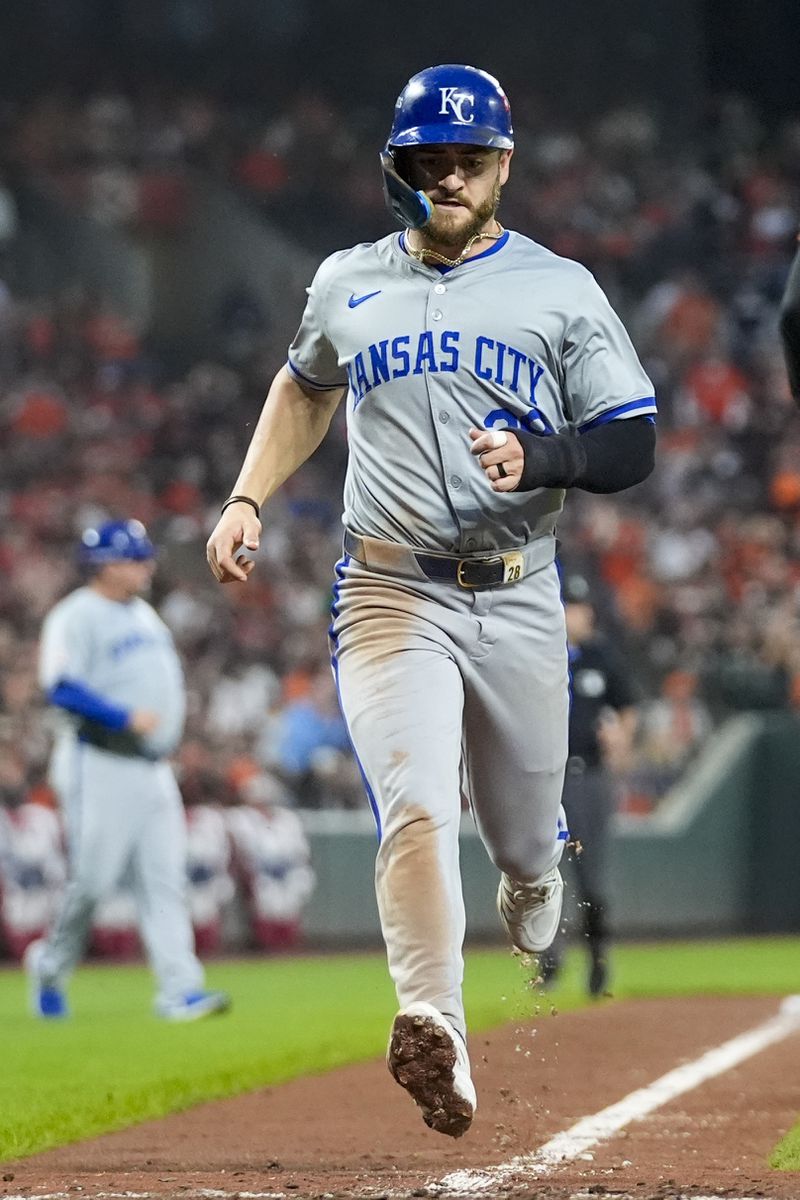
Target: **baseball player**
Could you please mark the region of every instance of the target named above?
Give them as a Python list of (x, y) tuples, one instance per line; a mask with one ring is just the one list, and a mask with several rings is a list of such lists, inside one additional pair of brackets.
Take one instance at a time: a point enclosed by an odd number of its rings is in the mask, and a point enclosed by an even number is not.
[(169, 630), (141, 594), (147, 590), (154, 570), (154, 548), (139, 521), (110, 522), (84, 532), (80, 552), (91, 578), (57, 604), (45, 619), (40, 646), (40, 682), (51, 703), (59, 710), (60, 722), (51, 762), (51, 780), (62, 807), (67, 834), (70, 874), (60, 911), (47, 938), (33, 943), (26, 954), (33, 1013), (43, 1018), (63, 1018), (68, 1012), (64, 989), (67, 978), (82, 956), (94, 908), (127, 875), (137, 900), (141, 935), (157, 982), (156, 1013), (172, 1021), (188, 1021), (229, 1008), (229, 998), (224, 993), (205, 990), (203, 969), (195, 954), (185, 895), (185, 822), (181, 798), (168, 759), (182, 736), (186, 692), (179, 660)]
[(544, 952), (558, 930), (563, 887), (557, 867), (567, 835), (560, 805), (567, 746), (568, 680), (566, 634), (555, 559), (555, 523), (568, 487), (614, 492), (644, 479), (654, 463), (654, 391), (617, 316), (587, 270), (500, 226), (496, 215), (502, 187), (508, 180), (514, 144), (508, 100), (494, 77), (467, 65), (441, 65), (415, 74), (399, 97), (382, 162), (387, 200), (405, 230), (332, 255), (318, 269), (289, 359), (272, 384), (236, 486), (207, 545), (210, 568), (221, 582), (248, 579), (260, 538), (260, 507), (317, 447), (346, 394), (350, 454), (344, 496), (344, 555), (337, 566), (330, 640), (342, 707), (379, 830), (375, 885), (381, 924), (400, 1007), (389, 1035), (388, 1066), (433, 1129), (456, 1137), (468, 1130), (477, 1104), (467, 1053), (462, 993), (464, 917), (458, 855), (461, 796), (465, 794), (486, 849), (500, 871), (499, 915), (514, 945), (529, 953)]
[(796, 401), (800, 406), (800, 247), (792, 264), (781, 303), (780, 328), (791, 391)]

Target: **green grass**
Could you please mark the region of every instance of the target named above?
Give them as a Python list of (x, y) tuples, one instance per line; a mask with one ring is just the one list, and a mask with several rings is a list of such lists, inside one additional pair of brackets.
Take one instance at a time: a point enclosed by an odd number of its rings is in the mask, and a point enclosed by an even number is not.
[(800, 1171), (800, 1123), (798, 1123), (775, 1148), (769, 1162), (770, 1167), (778, 1170), (794, 1172)]
[[(27, 1015), (23, 972), (0, 971), (0, 1029), (2, 1033), (2, 1073), (0, 1077), (0, 1161), (126, 1126), (195, 1104), (382, 1054), (395, 1001), (382, 953), (221, 963), (209, 967), (209, 984), (232, 992), (235, 1007), (229, 1016), (185, 1025), (169, 1025), (150, 1015), (151, 979), (144, 967), (89, 967), (79, 970), (70, 987), (72, 1019), (46, 1024)], [(615, 949), (612, 989), (616, 996), (682, 995), (704, 993), (787, 993), (797, 989), (798, 938), (710, 943), (621, 946)], [(532, 990), (525, 964), (501, 949), (469, 952), (465, 990), (469, 1024), (473, 1031), (533, 1017), (549, 1020), (552, 1009), (562, 1011), (584, 1004), (582, 958), (572, 952), (556, 989), (545, 996)]]
[[(150, 1015), (151, 980), (144, 967), (88, 967), (78, 971), (70, 987), (71, 1019), (61, 1022), (36, 1022), (26, 1011), (25, 981), (21, 971), (0, 972), (0, 1028), (2, 1032), (2, 1074), (0, 1078), (0, 1161), (19, 1156), (188, 1107), (199, 1101), (232, 1094), (381, 1054), (395, 1005), (383, 954), (259, 960), (213, 965), (208, 972), (209, 985), (230, 990), (235, 1001), (231, 1015), (184, 1025), (167, 1024)], [(519, 967), (509, 954), (488, 953), (475, 955), (467, 988), (476, 1030), (514, 1017), (514, 993), (521, 1014), (525, 993)]]
[(719, 942), (698, 942), (624, 946), (614, 956), (615, 965), (612, 989), (615, 995), (635, 997), (716, 994), (749, 995), (792, 994), (800, 990), (800, 973), (796, 956), (800, 950), (800, 938), (733, 939)]

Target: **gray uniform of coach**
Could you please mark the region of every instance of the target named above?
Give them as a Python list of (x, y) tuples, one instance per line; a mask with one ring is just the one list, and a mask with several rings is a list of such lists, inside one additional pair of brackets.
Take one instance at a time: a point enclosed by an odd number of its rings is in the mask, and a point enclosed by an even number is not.
[(128, 710), (149, 710), (160, 717), (155, 732), (142, 740), (143, 753), (117, 753), (80, 740), (78, 720), (60, 711), (50, 775), (64, 814), (70, 853), (70, 877), (60, 914), (45, 944), (39, 968), (43, 981), (60, 986), (82, 957), (94, 907), (126, 876), (134, 890), (144, 944), (159, 985), (158, 1004), (168, 1005), (202, 989), (204, 972), (194, 953), (192, 930), (185, 903), (185, 820), (180, 793), (167, 757), (177, 748), (183, 729), (186, 702), (183, 674), (169, 630), (151, 606), (141, 597), (123, 603), (106, 598), (83, 586), (58, 603), (45, 620), (40, 647), (40, 683), (47, 692), (63, 678), (83, 685), (105, 700)]
[[(560, 860), (565, 838), (560, 802), (567, 749), (568, 692), (566, 635), (555, 557), (555, 523), (565, 495), (561, 489), (495, 494), (470, 451), (468, 427), (520, 428), (543, 435), (656, 412), (653, 391), (621, 323), (588, 271), (516, 233), (506, 231), (490, 249), (444, 272), (409, 256), (402, 233), (332, 255), (322, 264), (312, 284), (302, 324), (289, 353), (288, 370), (306, 386), (324, 390), (346, 386), (350, 455), (345, 491), (346, 546), (358, 548), (338, 565), (331, 639), (342, 704), (382, 837), (376, 867), (377, 896), (389, 962), (401, 1006), (425, 999), (465, 1032), (461, 995), (464, 918), (458, 863), (460, 796), (467, 795), (479, 832), (496, 866), (515, 879), (533, 882)], [(465, 556), (518, 549), (523, 561), (508, 568), (512, 585), (472, 590), (427, 578), (406, 548)]]

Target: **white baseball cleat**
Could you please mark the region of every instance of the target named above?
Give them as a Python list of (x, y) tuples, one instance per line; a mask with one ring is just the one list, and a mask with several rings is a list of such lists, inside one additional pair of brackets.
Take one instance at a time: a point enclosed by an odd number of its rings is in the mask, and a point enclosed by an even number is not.
[(477, 1107), (477, 1097), (471, 1078), (469, 1060), (465, 1044), (450, 1022), (433, 1006), (425, 1002), (416, 1002), (398, 1012), (393, 1022), (387, 1053), (387, 1064), (393, 1077), (410, 1095), (420, 1109), (425, 1123), (433, 1130), (454, 1137), (461, 1137), (469, 1128)]
[(548, 949), (554, 940), (558, 931), (563, 903), (563, 882), (558, 868), (554, 867), (534, 883), (521, 883), (502, 873), (497, 899), (498, 912), (511, 940), (516, 947), (526, 953), (538, 954)]
[(231, 1006), (231, 999), (227, 993), (220, 991), (202, 991), (189, 994), (171, 1002), (158, 1002), (156, 1006), (157, 1015), (169, 1021), (178, 1022), (188, 1022), (227, 1012)]

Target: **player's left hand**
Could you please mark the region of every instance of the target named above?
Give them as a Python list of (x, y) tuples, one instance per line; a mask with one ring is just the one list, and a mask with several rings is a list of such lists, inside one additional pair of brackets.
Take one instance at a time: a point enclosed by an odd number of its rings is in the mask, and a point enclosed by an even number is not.
[(519, 485), (525, 460), (522, 444), (510, 430), (481, 430), (473, 427), (469, 429), (469, 435), (472, 442), (471, 453), (476, 456), (494, 492), (511, 492)]

